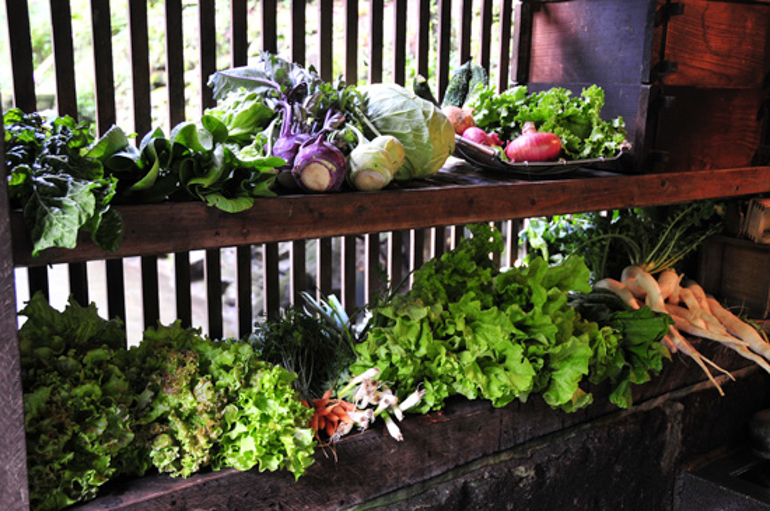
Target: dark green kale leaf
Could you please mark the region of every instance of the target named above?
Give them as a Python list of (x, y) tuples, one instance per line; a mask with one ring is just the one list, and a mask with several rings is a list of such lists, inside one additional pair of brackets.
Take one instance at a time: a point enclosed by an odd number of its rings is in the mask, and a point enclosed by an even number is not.
[[(25, 222), (33, 241), (33, 256), (50, 247), (75, 248), (80, 230), (90, 232), (95, 243), (104, 250), (116, 250), (123, 238), (122, 220), (117, 212), (110, 209), (110, 203), (115, 193), (118, 179), (105, 176), (102, 165), (98, 160), (87, 155), (89, 145), (94, 141), (87, 124), (78, 124), (69, 116), (58, 117), (48, 122), (38, 113), (26, 114), (17, 109), (11, 109), (4, 115), (6, 163), (8, 171), (9, 194), (13, 206), (23, 209)], [(107, 216), (106, 226), (101, 224)]]

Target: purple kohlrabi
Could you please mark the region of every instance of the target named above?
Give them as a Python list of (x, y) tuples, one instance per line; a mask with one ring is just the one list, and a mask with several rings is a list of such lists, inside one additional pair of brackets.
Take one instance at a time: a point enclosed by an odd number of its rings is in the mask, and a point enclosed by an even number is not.
[(313, 192), (323, 192), (340, 191), (345, 180), (347, 167), (345, 156), (337, 147), (325, 140), (324, 136), (320, 135), (314, 141), (306, 142), (300, 149), (295, 159), (292, 173), (299, 187), (306, 191)]

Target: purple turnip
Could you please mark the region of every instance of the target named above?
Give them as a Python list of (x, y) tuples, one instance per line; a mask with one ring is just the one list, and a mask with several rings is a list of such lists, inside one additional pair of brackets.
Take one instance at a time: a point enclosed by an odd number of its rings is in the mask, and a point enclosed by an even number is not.
[(325, 140), (324, 135), (319, 135), (315, 140), (306, 142), (299, 150), (295, 159), (292, 174), (300, 188), (309, 192), (324, 192), (339, 191), (344, 183), (347, 167), (345, 156), (337, 147)]

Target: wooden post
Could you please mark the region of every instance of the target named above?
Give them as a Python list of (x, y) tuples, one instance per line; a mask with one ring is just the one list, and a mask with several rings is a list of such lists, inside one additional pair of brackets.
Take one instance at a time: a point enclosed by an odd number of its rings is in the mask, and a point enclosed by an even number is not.
[(29, 509), (28, 483), (22, 388), (21, 383), (20, 357), (17, 331), (16, 304), (11, 243), (11, 233), (4, 151), (3, 150), (3, 127), (0, 123), (0, 239), (5, 240), (0, 245), (0, 456), (4, 460), (0, 465), (0, 502), (5, 510)]

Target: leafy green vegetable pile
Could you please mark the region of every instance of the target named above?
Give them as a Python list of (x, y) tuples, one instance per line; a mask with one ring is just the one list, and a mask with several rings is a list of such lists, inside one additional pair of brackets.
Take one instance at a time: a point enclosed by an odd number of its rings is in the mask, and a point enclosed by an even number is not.
[(595, 85), (583, 90), (579, 97), (573, 96), (571, 91), (560, 87), (530, 94), (526, 85), (518, 85), (498, 94), (493, 88), (488, 88), (477, 95), (467, 105), (474, 110), (473, 116), (476, 126), (490, 132), (494, 131), (504, 140), (512, 140), (521, 134), (524, 123), (528, 121), (534, 122), (540, 132), (554, 133), (561, 139), (563, 151), (568, 159), (580, 159), (616, 156), (626, 144), (625, 123), (621, 117), (605, 122), (601, 117), (601, 111), (604, 105), (605, 98), (603, 89)]
[[(34, 244), (34, 256), (49, 247), (75, 248), (80, 230), (90, 232), (97, 246), (110, 252), (118, 248), (123, 238), (122, 218), (109, 204), (199, 200), (231, 214), (251, 208), (255, 199), (284, 192), (329, 192), (347, 189), (382, 189), (394, 179), (404, 180), (433, 175), (439, 170), (454, 149), (454, 135), (448, 120), (436, 105), (422, 99), (396, 84), (378, 84), (367, 89), (346, 85), (341, 79), (332, 84), (322, 80), (316, 71), (263, 52), (253, 65), (214, 73), (208, 81), (219, 104), (194, 121), (184, 121), (173, 127), (167, 136), (160, 127), (140, 136), (138, 145), (132, 140), (136, 136), (115, 125), (96, 140), (89, 127), (66, 116), (46, 120), (38, 113), (26, 114), (14, 108), (4, 116), (6, 161), (9, 172), (9, 190), (12, 207), (24, 209), (24, 218)], [(358, 181), (351, 173), (354, 166), (357, 174), (372, 173), (380, 177)], [(390, 157), (392, 168), (383, 171), (382, 155)], [(360, 147), (353, 165), (349, 157)]]
[(58, 117), (50, 123), (37, 113), (26, 114), (15, 108), (9, 110), (4, 116), (5, 135), (4, 140), (9, 195), (12, 207), (22, 208), (25, 222), (32, 239), (34, 256), (49, 247), (75, 248), (80, 229), (90, 232), (93, 240), (101, 249), (112, 251), (120, 245), (123, 235), (123, 224), (120, 215), (109, 205), (116, 192), (117, 179), (106, 173), (101, 163), (89, 153), (89, 146), (94, 140), (87, 125), (78, 123), (69, 116)]
[[(535, 258), (526, 268), (514, 268), (501, 272), (490, 259), (490, 254), (502, 251), (502, 235), (485, 224), (472, 227), (474, 237), (463, 239), (453, 251), (429, 262), (416, 272), (412, 290), (373, 308), (372, 326), (368, 338), (356, 347), (358, 358), (351, 368), (351, 373), (358, 374), (371, 367), (379, 367), (382, 380), (394, 383), (401, 393), (408, 393), (421, 384), (427, 390), (418, 411), (439, 410), (449, 396), (459, 394), (471, 399), (489, 399), (494, 406), (503, 406), (516, 399), (524, 401), (532, 394), (539, 394), (551, 406), (570, 411), (589, 405), (593, 396), (580, 386), (585, 378), (594, 383), (609, 381), (619, 396), (614, 402), (622, 406), (630, 405), (630, 397), (624, 387), (642, 379), (622, 374), (627, 363), (636, 373), (659, 370), (664, 352), (650, 346), (658, 341), (665, 329), (650, 328), (647, 335), (633, 340), (643, 346), (636, 348), (621, 348), (624, 341), (618, 329), (582, 319), (568, 303), (569, 291), (590, 293), (589, 270), (579, 257), (566, 258), (560, 265), (551, 267), (541, 258)], [(648, 348), (650, 353), (636, 361), (626, 362), (627, 354)]]
[(20, 338), (31, 504), (34, 509), (57, 509), (95, 497), (100, 485), (121, 475), (140, 476), (152, 467), (173, 476), (187, 477), (205, 467), (270, 470), (287, 469), (299, 478), (313, 461), (315, 442), (308, 424), (312, 411), (302, 404), (293, 386), (296, 374), (258, 358), (254, 349), (247, 343), (210, 340), (195, 329), (182, 328), (179, 323), (147, 330), (140, 346), (125, 350), (125, 333), (120, 322), (100, 319), (94, 306), (84, 308), (71, 301), (62, 313), (50, 307), (40, 293), (35, 295), (21, 313), (28, 318), (18, 333)]
[(110, 479), (124, 473), (132, 473), (137, 465), (131, 409), (133, 402), (126, 371), (125, 335), (121, 323), (99, 319), (94, 307), (83, 308), (72, 301), (61, 314), (49, 306), (41, 294), (36, 294), (20, 313), (28, 318), (19, 331), (31, 508), (52, 510), (95, 497), (98, 488)]
[(706, 238), (723, 230), (725, 211), (724, 204), (711, 200), (702, 200), (679, 205), (620, 209), (607, 212), (594, 212), (529, 219), (529, 225), (519, 236), (537, 253), (551, 262), (557, 262), (570, 255), (581, 255), (591, 271), (592, 282), (596, 282), (606, 277), (617, 278), (629, 263), (651, 265), (659, 270), (674, 266), (686, 267), (694, 262), (688, 259)]

